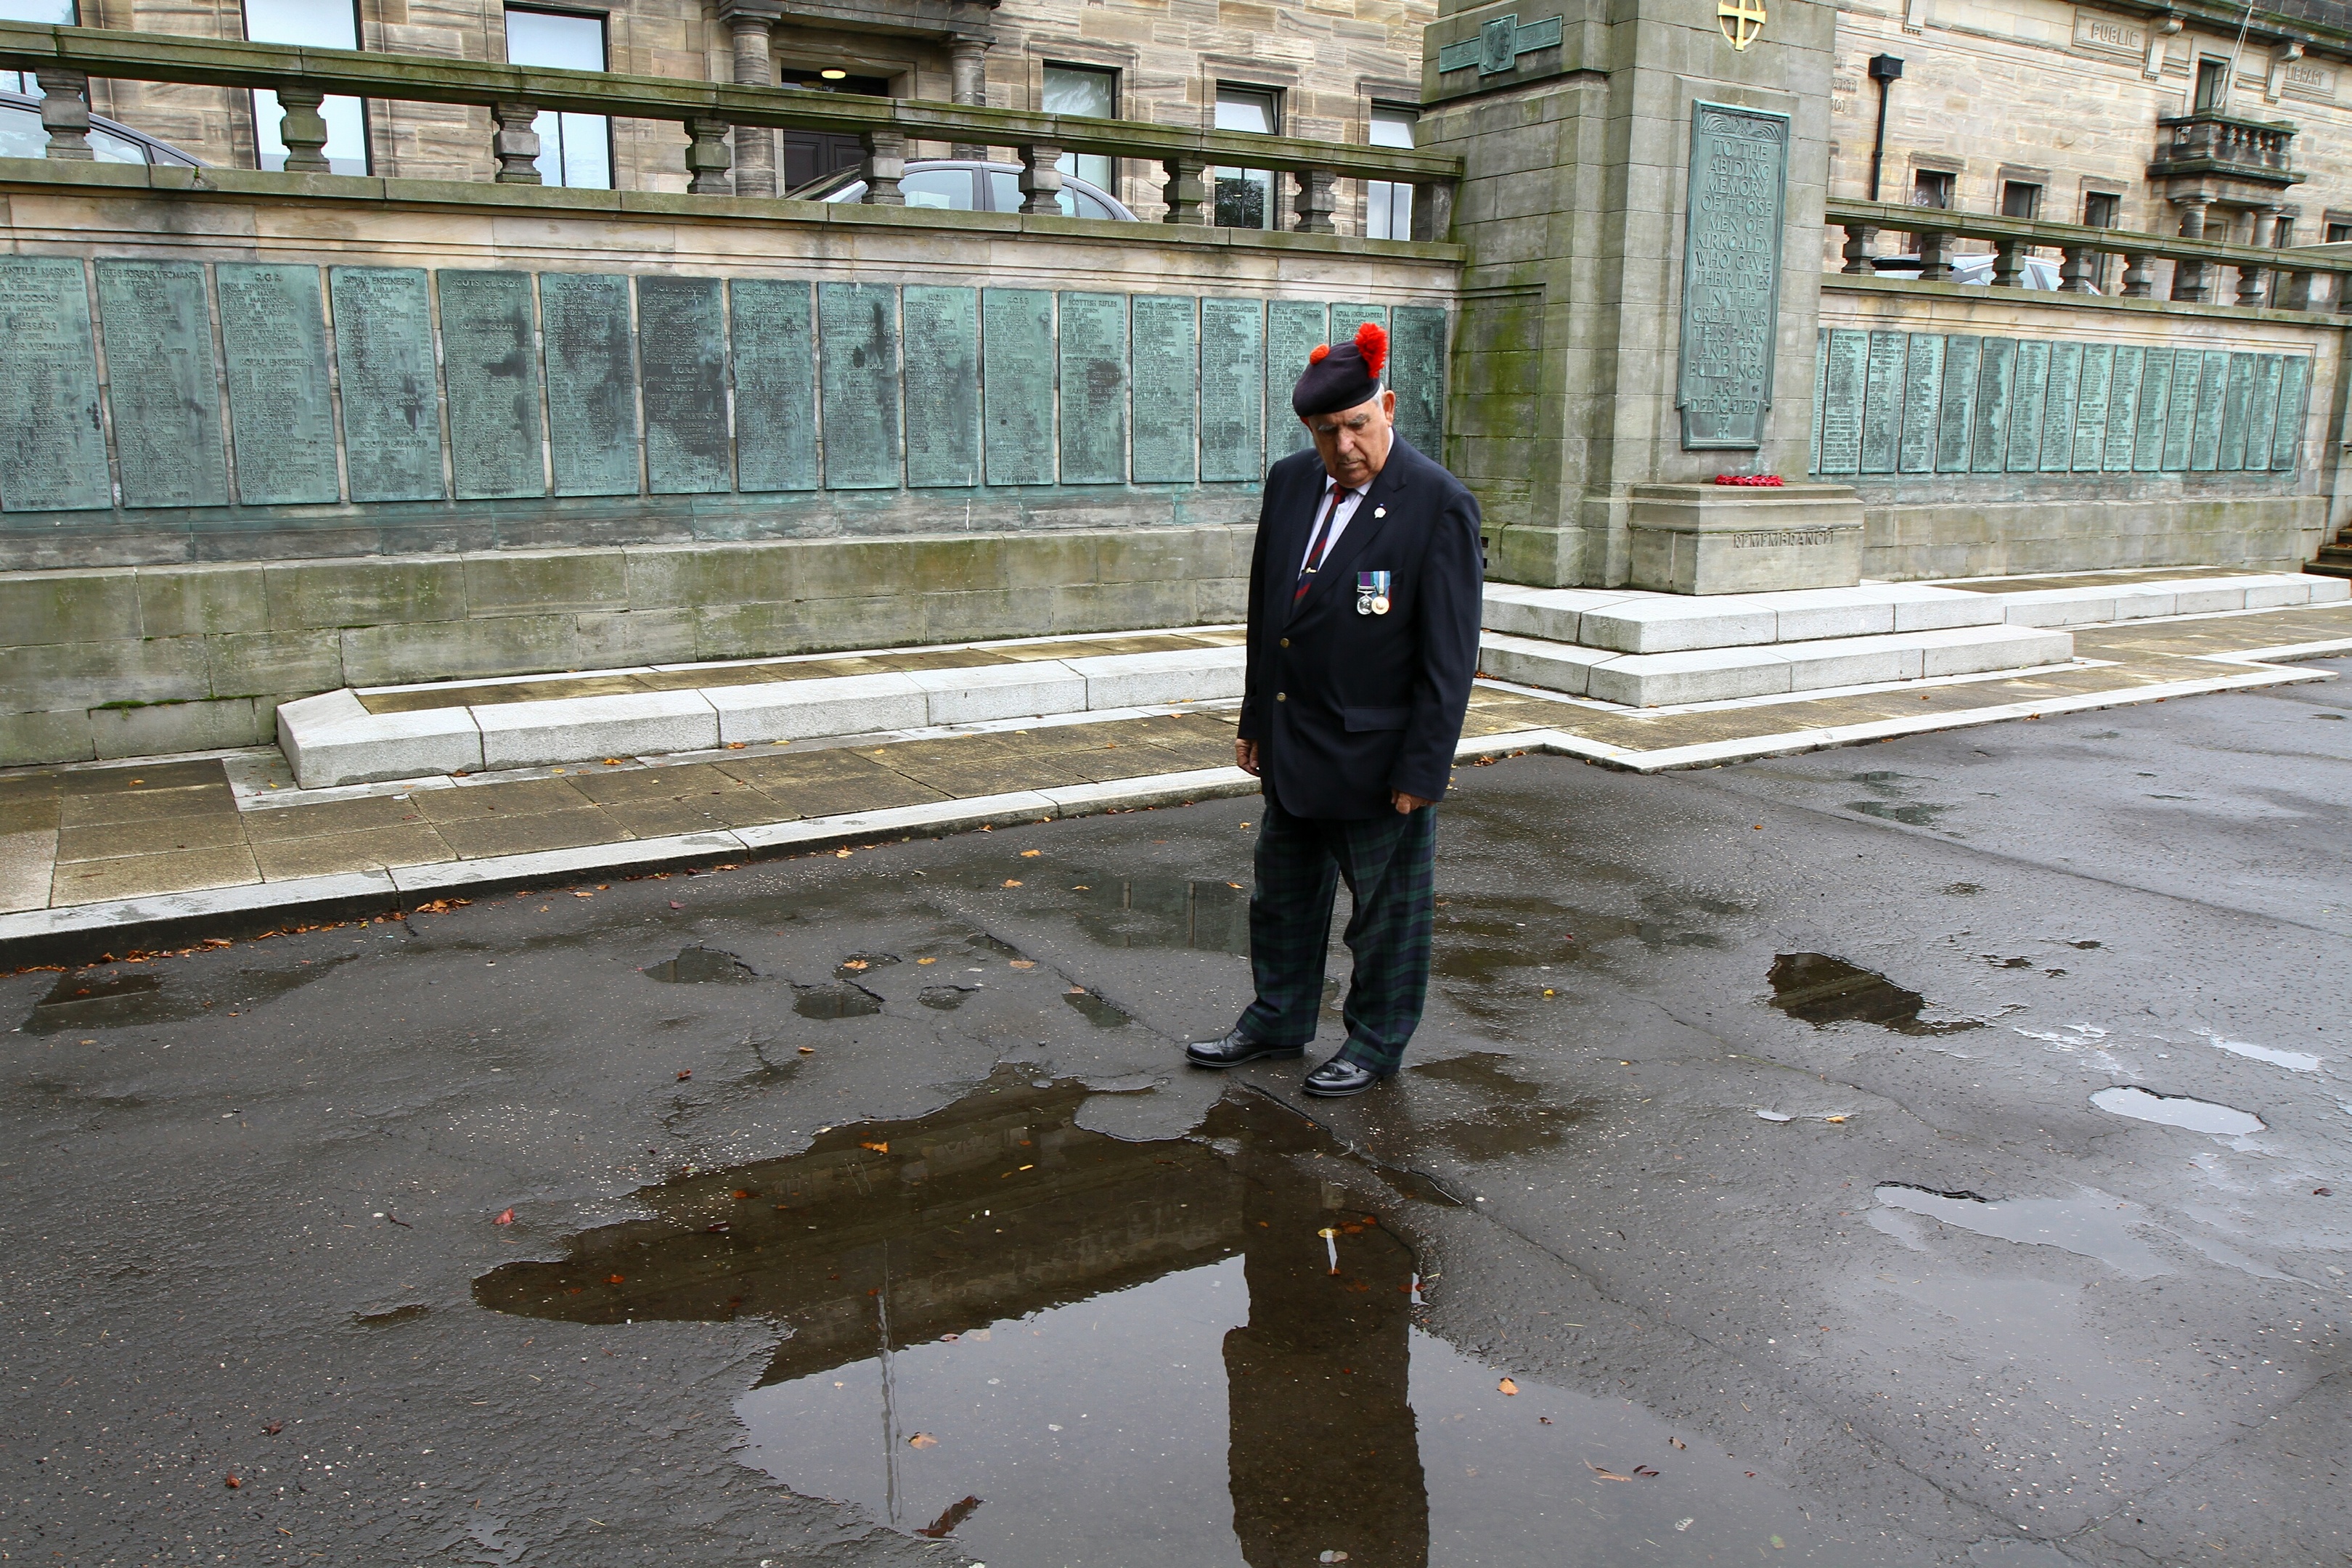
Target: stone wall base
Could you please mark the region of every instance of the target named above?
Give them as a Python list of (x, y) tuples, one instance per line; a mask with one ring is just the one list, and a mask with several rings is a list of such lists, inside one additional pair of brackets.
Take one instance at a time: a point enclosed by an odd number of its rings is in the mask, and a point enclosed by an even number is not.
[(1252, 528), (1210, 525), (940, 536), (675, 544), (0, 573), (0, 765), (55, 763), (270, 743), (279, 702), (340, 688), (1237, 621), (1244, 616)]
[(1627, 515), (1631, 587), (1696, 595), (1853, 586), (1860, 581), (1864, 538), (1863, 509), (1851, 487), (1835, 484), (1797, 484), (1770, 488), (1729, 487), (1708, 484), (1638, 484), (1633, 487)]

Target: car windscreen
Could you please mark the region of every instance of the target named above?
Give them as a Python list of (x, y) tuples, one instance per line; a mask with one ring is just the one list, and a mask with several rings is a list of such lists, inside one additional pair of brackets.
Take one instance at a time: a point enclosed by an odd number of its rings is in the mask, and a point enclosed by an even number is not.
[[(14, 104), (0, 104), (0, 156), (42, 158), (47, 155), (48, 135), (36, 109)], [(148, 163), (145, 146), (135, 141), (93, 125), (87, 135), (96, 161), (130, 163)]]

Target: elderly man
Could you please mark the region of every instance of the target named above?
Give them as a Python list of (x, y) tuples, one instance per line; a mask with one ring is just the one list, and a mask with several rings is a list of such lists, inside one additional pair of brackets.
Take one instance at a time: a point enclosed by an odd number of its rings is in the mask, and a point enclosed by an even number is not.
[(1272, 466), (1265, 489), (1251, 577), (1245, 694), (1236, 741), (1236, 763), (1262, 779), (1265, 797), (1250, 910), (1255, 999), (1227, 1036), (1186, 1047), (1192, 1064), (1211, 1069), (1301, 1053), (1316, 1036), (1337, 881), (1345, 878), (1354, 907), (1344, 937), (1355, 959), (1342, 1048), (1305, 1079), (1306, 1093), (1329, 1097), (1360, 1094), (1396, 1071), (1425, 1003), (1432, 938), (1435, 804), (1444, 794), (1477, 660), (1483, 574), (1478, 504), (1458, 479), (1393, 434), (1394, 394), (1382, 386), (1387, 335), (1369, 322), (1347, 343), (1316, 348), (1294, 391), (1293, 405), (1315, 445)]

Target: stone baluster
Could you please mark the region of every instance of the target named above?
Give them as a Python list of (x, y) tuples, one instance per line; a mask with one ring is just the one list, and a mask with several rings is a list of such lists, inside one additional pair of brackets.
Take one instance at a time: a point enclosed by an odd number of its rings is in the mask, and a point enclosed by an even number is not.
[[(736, 0), (724, 12), (732, 36), (733, 79), (739, 85), (763, 87), (773, 85), (772, 57), (772, 29), (781, 14), (781, 4), (774, 0), (765, 5)], [(733, 192), (740, 195), (761, 197), (778, 195), (775, 131), (765, 126), (740, 126), (733, 129)]]
[(899, 184), (905, 174), (907, 138), (896, 131), (867, 131), (861, 133), (860, 139), (864, 153), (861, 173), (867, 187), (862, 199), (864, 205), (903, 206), (906, 203)]
[(541, 152), (541, 140), (534, 128), (538, 111), (533, 104), (503, 102), (492, 105), (491, 112), (496, 127), (492, 146), (499, 167), (493, 182), (502, 184), (540, 184), (543, 179), (535, 163)]
[(2287, 270), (2281, 274), (2275, 303), (2277, 308), (2294, 310), (2307, 310), (2311, 309), (2313, 273), (2305, 269)]
[(1167, 209), (1163, 221), (1170, 224), (1205, 226), (1210, 222), (1210, 195), (1205, 161), (1198, 157), (1171, 157), (1161, 161), (1165, 177), (1161, 195)]
[(1433, 182), (1415, 186), (1412, 211), (1412, 238), (1417, 241), (1444, 242), (1451, 238), (1456, 188), (1452, 182)]
[(1864, 275), (1872, 272), (1871, 249), (1879, 230), (1872, 226), (1854, 224), (1843, 225), (1845, 237), (1842, 253), (1845, 263), (1841, 270), (1843, 275)]
[(1063, 187), (1063, 175), (1057, 164), (1063, 150), (1053, 144), (1030, 144), (1019, 149), (1022, 166), (1017, 184), (1024, 199), (1020, 209), (1024, 215), (1060, 216), (1062, 212), (1058, 198)]
[(40, 109), (41, 122), (48, 139), (44, 155), (50, 159), (89, 161), (95, 157), (88, 140), (91, 116), (86, 98), (88, 77), (84, 72), (46, 67), (36, 73), (43, 94)]
[[(950, 38), (950, 51), (951, 101), (959, 105), (984, 106), (986, 101), (985, 58), (991, 44), (987, 38), (959, 35)], [(951, 142), (950, 156), (960, 159), (982, 160), (989, 156), (986, 145), (966, 142)]]
[(2125, 258), (2122, 294), (2127, 298), (2149, 298), (2152, 294), (2154, 257), (2145, 252), (2126, 252)]
[[(2192, 259), (2176, 260), (2170, 297), (2175, 300), (2194, 302), (2210, 300), (2211, 292), (2208, 263)], [(2174, 198), (2181, 210), (2180, 234), (2183, 238), (2200, 239), (2203, 238), (2208, 197)]]
[(2020, 287), (2022, 269), (2023, 241), (2000, 237), (1995, 241), (1995, 258), (1990, 286), (2011, 288)]
[(287, 150), (283, 168), (288, 174), (331, 173), (331, 163), (322, 152), (330, 133), (320, 110), (325, 95), (321, 92), (283, 88), (276, 92), (283, 112), (278, 137)]
[(1320, 169), (1294, 171), (1296, 218), (1292, 226), (1295, 232), (1322, 234), (1335, 233), (1332, 215), (1337, 205), (1336, 184), (1338, 176), (1334, 171)]
[(2261, 307), (2265, 301), (2268, 275), (2266, 268), (2242, 264), (2237, 269), (2236, 304), (2242, 307)]
[(1950, 246), (1954, 237), (1945, 232), (1922, 230), (1916, 237), (1921, 262), (1919, 279), (1925, 281), (1951, 281), (1953, 271), (1950, 259)]
[(729, 138), (731, 128), (727, 121), (711, 117), (693, 116), (687, 119), (684, 125), (690, 142), (685, 157), (690, 176), (689, 194), (729, 195), (732, 187), (727, 176), (731, 162)]
[(2100, 254), (2086, 247), (2062, 247), (2062, 263), (2060, 270), (2060, 291), (2081, 294), (2095, 292), (2092, 279)]

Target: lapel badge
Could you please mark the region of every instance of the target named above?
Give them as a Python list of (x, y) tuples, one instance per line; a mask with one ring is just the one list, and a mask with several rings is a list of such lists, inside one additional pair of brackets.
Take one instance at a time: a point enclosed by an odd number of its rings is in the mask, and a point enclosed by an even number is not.
[(1375, 519), (1385, 518), (1385, 506), (1376, 506), (1372, 514)]
[(1359, 573), (1357, 612), (1360, 615), (1384, 616), (1391, 609), (1389, 595), (1391, 574), (1388, 570)]

